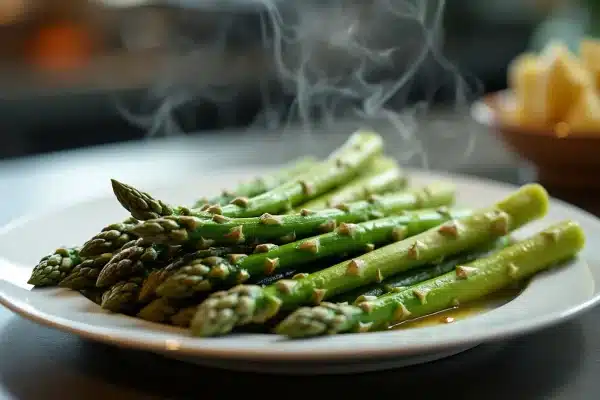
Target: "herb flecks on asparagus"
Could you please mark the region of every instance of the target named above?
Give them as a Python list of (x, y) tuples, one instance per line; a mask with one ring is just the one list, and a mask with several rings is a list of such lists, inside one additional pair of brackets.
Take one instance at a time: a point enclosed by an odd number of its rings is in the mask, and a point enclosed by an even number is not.
[(419, 233), (436, 226), (452, 218), (468, 216), (472, 211), (460, 210), (441, 213), (433, 210), (422, 211), (408, 212), (402, 216), (390, 217), (358, 224), (342, 224), (333, 232), (328, 233), (280, 246), (265, 245), (266, 251), (242, 257), (232, 255), (225, 259), (206, 260), (198, 259), (193, 260), (186, 266), (181, 268), (157, 288), (157, 295), (168, 297), (187, 297), (201, 291), (208, 291), (216, 287), (230, 286), (242, 283), (254, 276), (273, 275), (277, 270), (306, 265), (315, 261), (342, 254), (361, 254), (372, 250), (378, 246), (391, 243)]
[(585, 241), (584, 232), (578, 224), (572, 221), (565, 221), (549, 227), (541, 232), (494, 253), (487, 257), (479, 259), (436, 278), (420, 283), (406, 290), (385, 295), (374, 300), (365, 301), (357, 306), (327, 303), (313, 308), (302, 308), (294, 312), (278, 325), (275, 332), (293, 338), (381, 329), (408, 320), (451, 308), (457, 304), (466, 303), (485, 296), (503, 288), (512, 283), (525, 279), (538, 272), (574, 256), (583, 248)]
[(73, 248), (58, 248), (53, 254), (43, 257), (34, 268), (30, 277), (27, 283), (38, 287), (47, 286), (55, 286), (68, 274), (72, 271), (74, 267), (82, 261), (79, 248), (75, 247)]
[(83, 244), (80, 253), (82, 257), (89, 257), (107, 253), (111, 253), (115, 252), (128, 242), (135, 238), (133, 234), (129, 230), (139, 222), (133, 218), (129, 218), (120, 223), (111, 224), (102, 229), (102, 231)]
[(339, 204), (334, 208), (317, 211), (303, 210), (298, 214), (274, 215), (266, 213), (259, 217), (243, 218), (229, 218), (217, 215), (211, 220), (189, 216), (170, 216), (144, 222), (132, 229), (136, 234), (155, 243), (170, 244), (184, 244), (191, 246), (208, 241), (212, 245), (250, 242), (256, 240), (262, 243), (283, 242), (289, 236), (293, 241), (333, 230), (337, 224), (362, 222), (400, 213), (402, 211), (437, 207), (451, 205), (455, 197), (455, 185), (445, 182), (435, 182), (420, 188), (402, 192), (379, 196), (374, 196), (368, 200), (345, 204)]
[(402, 169), (398, 166), (395, 160), (383, 156), (375, 159), (369, 167), (367, 171), (347, 184), (339, 188), (301, 205), (300, 207), (314, 210), (332, 207), (339, 204), (367, 199), (370, 195), (388, 193), (386, 192), (398, 191), (406, 187), (408, 180), (406, 175)]
[[(355, 258), (348, 262), (343, 262), (287, 284), (279, 282), (264, 288), (251, 285), (239, 285), (227, 291), (216, 292), (200, 305), (191, 325), (192, 333), (198, 336), (211, 336), (225, 334), (235, 327), (252, 322), (261, 323), (275, 316), (282, 309), (288, 309), (311, 303), (318, 304), (326, 299), (361, 286), (376, 282), (394, 274), (433, 262), (441, 257), (455, 255), (501, 237), (531, 221), (540, 218), (546, 214), (548, 205), (548, 194), (539, 184), (526, 185), (490, 208), (481, 210), (469, 216), (445, 223), (415, 236), (389, 245)], [(415, 244), (419, 244), (419, 251), (414, 253)], [(452, 226), (457, 229), (447, 229)]]
[(242, 183), (233, 189), (229, 190), (224, 190), (220, 196), (215, 197), (205, 200), (198, 201), (193, 207), (200, 208), (206, 204), (213, 205), (219, 205), (223, 206), (228, 204), (236, 198), (251, 198), (273, 189), (281, 185), (299, 175), (305, 172), (317, 164), (317, 160), (314, 157), (308, 156), (293, 161), (292, 163), (283, 166), (272, 174), (256, 178), (247, 182)]

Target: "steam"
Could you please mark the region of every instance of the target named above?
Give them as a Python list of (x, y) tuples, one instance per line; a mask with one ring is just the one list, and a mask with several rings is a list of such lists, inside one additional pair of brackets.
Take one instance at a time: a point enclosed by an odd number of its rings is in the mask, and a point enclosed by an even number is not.
[[(382, 132), (393, 131), (402, 143), (401, 161), (408, 161), (418, 156), (422, 167), (429, 168), (428, 149), (432, 142), (446, 141), (456, 147), (460, 162), (469, 156), (473, 150), (474, 138), (472, 134), (457, 134), (442, 123), (439, 135), (424, 141), (417, 129), (427, 115), (432, 99), (440, 88), (453, 87), (453, 109), (463, 110), (470, 98), (480, 89), (475, 82), (469, 82), (440, 52), (445, 0), (257, 0), (260, 10), (260, 60), (248, 60), (240, 49), (232, 49), (232, 34), (237, 30), (233, 15), (219, 26), (210, 42), (200, 45), (184, 35), (178, 36), (172, 47), (173, 52), (187, 52), (182, 62), (175, 66), (150, 93), (147, 114), (136, 115), (121, 107), (122, 114), (134, 123), (144, 127), (148, 136), (182, 134), (181, 111), (187, 105), (204, 100), (216, 104), (215, 113), (231, 110), (238, 94), (235, 82), (243, 80), (245, 74), (265, 78), (257, 82), (255, 90), (261, 92), (262, 106), (249, 125), (251, 130), (258, 128), (283, 132), (304, 132), (303, 138), (310, 143), (321, 130), (350, 129), (369, 127)], [(414, 104), (408, 101), (416, 89), (423, 91), (422, 99)], [(428, 84), (425, 88), (414, 88), (417, 75)], [(453, 78), (451, 82), (439, 82), (440, 71)], [(223, 82), (209, 82), (206, 77), (223, 76)], [(211, 69), (206, 60), (217, 60)], [(197, 73), (200, 64), (204, 75)]]

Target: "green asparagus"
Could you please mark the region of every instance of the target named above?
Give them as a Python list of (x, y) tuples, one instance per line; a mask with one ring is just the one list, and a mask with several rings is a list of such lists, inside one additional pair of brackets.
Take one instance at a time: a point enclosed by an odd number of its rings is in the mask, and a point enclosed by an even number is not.
[(56, 286), (66, 275), (70, 273), (75, 266), (81, 263), (82, 259), (80, 255), (80, 250), (77, 246), (72, 248), (58, 248), (53, 254), (43, 257), (34, 268), (30, 277), (27, 283), (38, 287), (47, 286)]
[(471, 212), (467, 210), (458, 210), (450, 212), (422, 211), (355, 224), (341, 224), (335, 231), (284, 245), (263, 244), (256, 247), (256, 251), (262, 251), (246, 257), (235, 256), (227, 260), (218, 258), (202, 260), (195, 259), (172, 275), (157, 288), (157, 295), (167, 297), (184, 297), (191, 296), (198, 292), (208, 291), (216, 287), (231, 286), (244, 282), (254, 276), (270, 275), (279, 270), (307, 264), (333, 256), (347, 254), (360, 254), (374, 249), (378, 246), (400, 240), (436, 226), (452, 218), (457, 218), (469, 215)]
[(156, 289), (171, 275), (196, 259), (202, 259), (212, 257), (222, 257), (228, 255), (236, 255), (240, 257), (247, 256), (243, 253), (238, 253), (239, 250), (244, 250), (234, 247), (215, 247), (204, 250), (200, 250), (179, 256), (168, 265), (163, 268), (156, 269), (150, 272), (141, 289), (139, 297), (140, 301), (148, 301), (152, 299), (156, 296)]
[(130, 228), (139, 222), (131, 217), (122, 222), (109, 225), (102, 229), (102, 231), (83, 244), (80, 253), (81, 257), (89, 257), (107, 253), (111, 253), (115, 252), (128, 242), (134, 239), (134, 235), (130, 232)]
[(138, 275), (131, 277), (126, 280), (118, 282), (111, 286), (108, 290), (103, 293), (101, 305), (102, 308), (112, 312), (128, 314), (135, 312), (137, 307), (142, 305), (138, 300), (139, 293), (144, 280), (143, 276)]
[(120, 182), (112, 178), (111, 180), (113, 191), (120, 204), (136, 219), (140, 221), (158, 218), (162, 216), (175, 215), (190, 215), (192, 212), (190, 208), (183, 206), (172, 206), (158, 199), (156, 199), (149, 194), (141, 191), (129, 185)]
[(198, 299), (186, 299), (184, 300), (178, 299), (156, 298), (141, 309), (137, 314), (138, 317), (147, 321), (159, 323), (166, 323), (179, 312), (184, 308), (196, 305), (202, 300)]
[(242, 183), (232, 190), (224, 190), (222, 194), (213, 198), (200, 200), (195, 203), (194, 208), (199, 208), (206, 204), (213, 205), (226, 205), (236, 198), (242, 197), (251, 198), (266, 192), (275, 188), (312, 168), (318, 163), (314, 157), (308, 156), (296, 160), (289, 164), (282, 167), (276, 172), (271, 175), (256, 178), (248, 182)]
[(353, 259), (309, 275), (297, 280), (283, 280), (264, 288), (253, 285), (238, 285), (228, 291), (215, 292), (200, 305), (191, 325), (192, 333), (198, 336), (210, 336), (226, 334), (235, 327), (252, 323), (262, 323), (277, 315), (280, 310), (288, 310), (312, 302), (317, 304), (327, 299), (360, 286), (383, 281), (386, 277), (433, 262), (441, 257), (451, 256), (479, 246), (503, 236), (529, 222), (545, 215), (548, 207), (548, 195), (544, 188), (536, 184), (524, 186), (492, 207), (478, 211), (469, 216), (448, 222), (407, 239), (383, 247)]
[(186, 328), (190, 326), (192, 320), (197, 310), (198, 306), (194, 304), (194, 306), (185, 307), (181, 309), (176, 313), (170, 317), (170, 321), (173, 325)]
[(100, 254), (100, 255), (84, 259), (80, 264), (76, 265), (66, 277), (59, 282), (59, 286), (76, 290), (91, 289), (95, 287), (98, 276), (100, 272), (113, 256), (113, 254), (111, 253)]
[(313, 200), (301, 205), (302, 208), (311, 209), (320, 209), (334, 207), (335, 205), (354, 201), (363, 200), (374, 194), (380, 194), (393, 191), (397, 191), (405, 188), (408, 181), (406, 174), (398, 167), (395, 161), (386, 157), (380, 157), (373, 161), (367, 172), (340, 188), (325, 194)]
[(99, 274), (96, 282), (96, 286), (101, 287), (106, 287), (151, 268), (157, 262), (167, 260), (180, 249), (175, 247), (155, 245), (151, 242), (141, 238), (129, 242), (118, 252), (114, 256), (102, 269)]
[(294, 338), (356, 331), (360, 332), (383, 329), (391, 325), (444, 310), (483, 297), (511, 284), (529, 277), (542, 270), (573, 257), (583, 248), (585, 241), (584, 232), (576, 222), (565, 221), (554, 225), (537, 234), (486, 257), (467, 264), (457, 266), (455, 270), (402, 291), (385, 295), (374, 300), (362, 302), (356, 306), (328, 303), (312, 308), (301, 308), (286, 318), (276, 329), (277, 333)]
[(503, 248), (513, 243), (512, 240), (508, 235), (497, 240), (478, 249), (461, 254), (448, 260), (442, 260), (441, 262), (407, 271), (391, 276), (380, 283), (360, 287), (330, 299), (334, 303), (353, 303), (358, 302), (365, 298), (378, 297), (390, 292), (395, 292), (429, 279), (436, 277), (455, 269), (457, 265), (464, 264), (488, 255), (492, 252)]
[(135, 217), (142, 220), (155, 219), (161, 216), (180, 215), (189, 215), (201, 218), (213, 215), (223, 217), (255, 217), (265, 213), (277, 213), (291, 210), (295, 206), (307, 201), (344, 184), (357, 176), (364, 167), (380, 154), (383, 146), (381, 136), (372, 132), (360, 131), (355, 133), (339, 148), (326, 159), (293, 179), (255, 197), (237, 197), (226, 206), (214, 205), (191, 210), (184, 207), (173, 207), (153, 198), (148, 194), (113, 180), (113, 189), (120, 203)]
[(79, 290), (79, 291), (82, 295), (94, 303), (98, 305), (101, 305), (102, 301), (102, 296), (104, 292), (104, 290), (103, 289), (95, 288), (88, 288), (86, 289)]
[(273, 242), (284, 243), (334, 230), (337, 224), (362, 222), (400, 213), (401, 211), (446, 206), (453, 203), (455, 194), (455, 186), (445, 182), (435, 182), (421, 188), (403, 192), (379, 196), (373, 196), (369, 200), (339, 205), (335, 208), (318, 211), (304, 210), (298, 214), (278, 215), (264, 214), (260, 217), (244, 218), (229, 218), (217, 215), (211, 220), (187, 216), (170, 216), (143, 222), (132, 229), (136, 234), (152, 242), (171, 245), (184, 244), (190, 246), (241, 243), (257, 240), (263, 243)]
[[(150, 301), (141, 300), (142, 296), (140, 292), (139, 301), (149, 303), (141, 309), (137, 315), (142, 319), (154, 322), (165, 323), (174, 319), (174, 324), (179, 326), (188, 325), (193, 315), (187, 316), (185, 310), (196, 309), (198, 304), (206, 297), (205, 292), (184, 298), (177, 298), (157, 297)], [(257, 280), (256, 284), (263, 286), (278, 280), (292, 277), (298, 272), (294, 270), (286, 270), (271, 276)], [(146, 299), (150, 299), (149, 295)]]

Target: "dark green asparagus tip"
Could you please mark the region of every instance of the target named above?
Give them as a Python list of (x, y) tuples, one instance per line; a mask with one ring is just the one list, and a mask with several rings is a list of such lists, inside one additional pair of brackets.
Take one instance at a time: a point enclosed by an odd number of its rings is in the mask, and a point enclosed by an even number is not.
[(356, 324), (358, 324), (357, 318), (361, 313), (361, 309), (357, 307), (345, 304), (337, 304), (324, 302), (315, 307), (302, 307), (291, 314), (276, 327), (275, 333), (292, 338), (299, 338), (346, 332), (352, 330)]
[(145, 270), (144, 262), (154, 262), (158, 257), (158, 252), (152, 244), (142, 239), (137, 239), (126, 244), (119, 252), (115, 254), (107, 264), (103, 267), (98, 276), (96, 284), (97, 287), (106, 287), (128, 278), (136, 274)]
[(142, 278), (135, 278), (128, 281), (124, 281), (117, 283), (105, 292), (103, 293), (101, 301), (101, 307), (109, 311), (121, 313), (129, 313), (133, 311), (137, 303), (140, 287), (141, 289)]
[(227, 334), (237, 326), (245, 325), (254, 322), (263, 322), (277, 313), (281, 305), (281, 301), (276, 298), (265, 296), (260, 286), (252, 285), (239, 285), (226, 291), (215, 292), (204, 301), (198, 308), (191, 323), (191, 333), (196, 336), (217, 336)]
[(76, 290), (80, 290), (92, 288), (95, 288), (98, 275), (104, 266), (109, 262), (113, 255), (112, 253), (106, 253), (95, 257), (86, 259), (84, 260), (71, 271), (59, 284), (59, 286)]
[(130, 229), (138, 223), (132, 217), (131, 220), (120, 223), (111, 224), (102, 229), (102, 231), (84, 243), (79, 254), (83, 257), (90, 257), (107, 253), (114, 252), (119, 249), (135, 237), (135, 235), (130, 232)]
[(78, 248), (59, 248), (51, 255), (42, 258), (33, 270), (31, 275), (27, 283), (36, 286), (56, 286), (65, 276), (71, 272), (73, 268), (81, 262)]
[(126, 210), (130, 212), (133, 217), (139, 220), (146, 220), (158, 218), (162, 216), (171, 215), (174, 213), (173, 208), (160, 200), (154, 198), (147, 193), (138, 190), (130, 186), (111, 178), (111, 180), (113, 191), (119, 202)]

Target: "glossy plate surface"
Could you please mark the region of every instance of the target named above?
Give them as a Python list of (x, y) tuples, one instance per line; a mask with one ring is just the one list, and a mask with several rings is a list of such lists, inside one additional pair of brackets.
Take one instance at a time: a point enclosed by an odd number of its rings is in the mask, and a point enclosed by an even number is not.
[[(77, 293), (61, 289), (32, 290), (26, 283), (32, 267), (43, 256), (59, 246), (80, 244), (108, 223), (124, 219), (127, 215), (114, 198), (108, 182), (106, 197), (18, 220), (0, 230), (0, 303), (18, 314), (42, 324), (96, 340), (122, 346), (156, 352), (180, 359), (224, 368), (285, 373), (322, 373), (355, 372), (395, 367), (424, 362), (454, 354), (486, 341), (506, 338), (560, 322), (595, 305), (600, 298), (597, 282), (600, 282), (600, 249), (593, 244), (600, 243), (600, 219), (558, 200), (553, 200), (547, 217), (516, 232), (515, 237), (524, 237), (551, 223), (566, 219), (574, 219), (581, 224), (587, 234), (587, 245), (579, 258), (566, 267), (543, 273), (536, 277), (518, 297), (503, 306), (450, 324), (378, 333), (343, 335), (305, 340), (287, 340), (274, 335), (236, 334), (220, 338), (194, 338), (183, 330), (106, 312)], [(477, 179), (411, 170), (413, 185), (444, 179), (452, 180), (458, 187), (457, 205), (472, 207), (488, 206), (508, 194), (517, 187)], [(190, 184), (158, 188), (142, 188), (171, 203), (189, 204), (196, 196), (215, 193), (227, 182), (239, 181), (264, 172), (260, 170), (245, 172), (234, 171), (210, 174)]]

